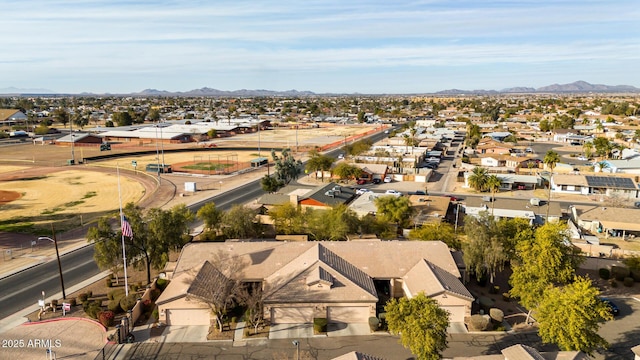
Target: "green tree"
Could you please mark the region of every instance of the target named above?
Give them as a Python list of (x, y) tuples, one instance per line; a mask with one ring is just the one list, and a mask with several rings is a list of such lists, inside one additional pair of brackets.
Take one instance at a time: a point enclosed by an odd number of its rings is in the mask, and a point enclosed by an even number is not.
[(98, 221), (97, 226), (89, 228), (87, 234), (88, 243), (94, 243), (94, 259), (101, 270), (111, 270), (116, 277), (116, 283), (118, 283), (118, 271), (123, 267), (122, 254), (122, 250), (121, 239), (118, 233), (112, 229), (109, 219), (105, 217), (101, 217)]
[(305, 215), (303, 211), (300, 207), (289, 202), (276, 206), (269, 210), (269, 215), (273, 221), (276, 233), (281, 234), (302, 234), (305, 230)]
[(335, 160), (334, 158), (329, 156), (320, 154), (316, 152), (313, 152), (311, 157), (308, 160), (306, 164), (306, 170), (310, 172), (316, 173), (317, 178), (317, 171), (321, 171), (322, 176), (321, 177), (324, 182), (324, 172), (330, 170), (332, 165)]
[(273, 193), (277, 191), (279, 188), (283, 186), (283, 183), (282, 183), (275, 178), (275, 176), (265, 175), (261, 180), (261, 186), (264, 191), (269, 193)]
[(207, 231), (217, 231), (220, 227), (224, 215), (223, 211), (217, 209), (215, 203), (212, 201), (203, 205), (197, 212), (197, 217), (202, 220), (204, 224)]
[(398, 226), (406, 225), (411, 217), (412, 211), (411, 203), (407, 197), (401, 196), (386, 195), (377, 197), (374, 201), (377, 209), (377, 216), (379, 216), (386, 221), (398, 224)]
[(469, 216), (465, 218), (465, 232), (468, 241), (463, 244), (463, 256), (467, 269), (475, 273), (477, 279), (482, 278), (485, 274), (489, 275), (491, 284), (494, 284), (495, 273), (502, 270), (505, 263), (509, 260), (507, 251), (503, 240), (498, 231), (496, 221), (494, 217), (483, 211), (478, 217)]
[(509, 262), (516, 258), (516, 245), (522, 241), (531, 241), (534, 236), (534, 230), (531, 225), (529, 220), (524, 218), (501, 218), (496, 223), (496, 231), (500, 238), (506, 256)]
[(354, 212), (345, 205), (341, 204), (328, 210), (319, 210), (307, 209), (305, 216), (307, 223), (307, 230), (314, 240), (319, 241), (327, 241), (346, 240), (347, 235), (356, 232), (358, 228), (359, 222)]
[(333, 168), (332, 173), (337, 176), (341, 179), (357, 179), (361, 177), (363, 172), (362, 169), (354, 165), (344, 162), (340, 162)]
[(599, 325), (602, 321), (613, 319), (608, 305), (599, 299), (599, 290), (594, 287), (589, 278), (576, 277), (572, 283), (561, 287), (551, 287), (546, 289), (537, 309), (538, 332), (543, 342), (556, 344), (562, 351), (581, 351), (590, 355), (597, 349), (606, 349), (608, 345), (607, 341), (598, 334)]
[(550, 173), (548, 189), (548, 201), (546, 213), (546, 220), (549, 216), (549, 212), (550, 208), (549, 203), (551, 199), (551, 192), (553, 175), (553, 171), (555, 168), (557, 163), (560, 162), (560, 156), (555, 151), (549, 150), (545, 155), (543, 159), (543, 163), (548, 167)]
[(221, 226), (225, 238), (230, 239), (246, 239), (257, 236), (259, 233), (260, 224), (255, 222), (256, 211), (248, 207), (235, 204), (231, 209), (224, 213)]
[(53, 117), (55, 121), (60, 123), (63, 124), (63, 127), (66, 127), (66, 124), (69, 123), (70, 119), (70, 115), (69, 113), (66, 109), (62, 108), (56, 108), (53, 113)]
[(494, 214), (495, 200), (495, 195), (502, 185), (502, 180), (496, 175), (489, 175), (487, 178), (485, 185), (485, 188), (489, 190), (491, 194), (492, 204), (491, 215), (493, 216)]
[(529, 310), (529, 314), (536, 309), (546, 289), (555, 284), (566, 284), (572, 279), (581, 260), (578, 249), (574, 248), (569, 242), (567, 225), (559, 223), (547, 223), (535, 230), (535, 235), (532, 241), (521, 241), (516, 246), (516, 258), (511, 264), (513, 272), (509, 280), (511, 286), (510, 295), (520, 298), (520, 303)]
[(593, 152), (594, 146), (592, 142), (586, 142), (583, 144), (583, 148), (585, 157), (590, 158), (593, 154)]
[(414, 229), (409, 232), (409, 239), (413, 240), (430, 241), (443, 241), (449, 247), (456, 250), (461, 250), (461, 245), (453, 226), (450, 224), (442, 222), (434, 223), (424, 224), (418, 228)]
[(468, 178), (469, 185), (477, 191), (482, 191), (486, 190), (486, 186), (489, 175), (488, 174), (488, 170), (485, 168), (480, 166), (476, 166), (472, 171)]
[(275, 164), (274, 168), (275, 170), (274, 176), (277, 181), (282, 184), (285, 185), (297, 178), (302, 168), (302, 162), (299, 160), (295, 160), (289, 149), (283, 149), (280, 156), (277, 155), (273, 149), (271, 154)]
[(411, 299), (405, 298), (396, 299), (394, 298), (385, 305), (386, 318), (390, 332), (394, 334), (399, 334), (401, 342), (405, 348), (407, 348), (421, 360), (434, 360), (442, 358), (442, 353), (447, 347), (447, 334), (446, 330), (449, 324), (448, 312), (439, 307), (437, 301), (428, 297), (424, 293), (420, 293)]
[(161, 115), (159, 109), (155, 108), (153, 108), (148, 112), (147, 117), (150, 121), (151, 121), (155, 123), (159, 121), (161, 117)]
[(116, 123), (119, 126), (128, 126), (133, 124), (133, 120), (129, 112), (117, 112), (112, 114), (112, 121)]

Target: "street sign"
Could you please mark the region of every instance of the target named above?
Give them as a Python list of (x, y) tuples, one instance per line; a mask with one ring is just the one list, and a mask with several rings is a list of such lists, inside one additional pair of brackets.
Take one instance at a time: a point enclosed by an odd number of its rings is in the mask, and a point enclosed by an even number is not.
[(136, 160), (132, 160), (131, 163), (131, 164), (133, 167), (137, 167), (137, 162)]
[(61, 304), (63, 305), (63, 310), (68, 311), (72, 310), (71, 309), (71, 307), (70, 303), (65, 303)]

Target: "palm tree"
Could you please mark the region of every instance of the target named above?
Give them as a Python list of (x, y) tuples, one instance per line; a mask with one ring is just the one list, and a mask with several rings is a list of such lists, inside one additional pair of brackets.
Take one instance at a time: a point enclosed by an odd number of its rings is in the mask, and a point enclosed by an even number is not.
[(551, 194), (551, 188), (553, 173), (554, 168), (555, 168), (557, 163), (560, 162), (560, 156), (555, 152), (549, 149), (545, 155), (543, 162), (547, 167), (550, 171), (547, 207), (546, 214), (546, 218), (548, 221), (549, 214)]
[(468, 182), (471, 187), (478, 191), (485, 191), (488, 177), (488, 169), (478, 166), (473, 169), (471, 174), (468, 178)]
[(502, 180), (496, 175), (489, 175), (487, 178), (485, 186), (491, 193), (491, 197), (492, 207), (491, 215), (493, 216), (494, 212), (495, 200), (495, 194), (500, 188), (502, 184)]

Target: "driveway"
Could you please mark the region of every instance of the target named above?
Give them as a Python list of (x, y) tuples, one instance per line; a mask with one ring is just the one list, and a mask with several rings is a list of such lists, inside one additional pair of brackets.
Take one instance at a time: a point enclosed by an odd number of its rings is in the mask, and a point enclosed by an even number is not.
[(275, 324), (270, 326), (269, 339), (294, 339), (309, 338), (314, 336), (313, 328), (313, 324)]

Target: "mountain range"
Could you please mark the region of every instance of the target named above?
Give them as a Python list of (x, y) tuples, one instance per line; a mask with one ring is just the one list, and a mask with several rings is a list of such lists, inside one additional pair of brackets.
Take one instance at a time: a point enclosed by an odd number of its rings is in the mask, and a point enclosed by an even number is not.
[[(184, 92), (176, 92), (153, 89), (146, 89), (136, 93), (120, 94), (97, 94), (84, 92), (79, 94), (62, 94), (46, 89), (22, 89), (14, 87), (0, 89), (0, 94), (13, 95), (45, 95), (49, 94), (91, 96), (182, 96), (186, 97), (209, 96), (229, 96), (234, 97), (271, 96), (298, 97), (320, 95), (357, 95), (355, 94), (321, 94), (308, 91), (288, 90), (284, 91), (262, 90), (264, 89), (252, 90), (244, 89), (231, 91), (221, 90), (205, 87)], [(456, 95), (467, 94), (486, 95), (509, 94), (578, 93), (640, 93), (640, 88), (628, 85), (613, 85), (593, 84), (583, 81), (578, 81), (568, 84), (554, 84), (537, 88), (529, 87), (515, 87), (498, 90), (471, 90), (451, 89), (439, 91), (431, 94), (440, 95)]]

